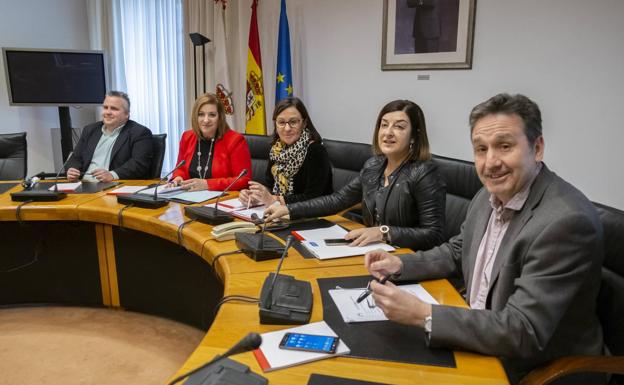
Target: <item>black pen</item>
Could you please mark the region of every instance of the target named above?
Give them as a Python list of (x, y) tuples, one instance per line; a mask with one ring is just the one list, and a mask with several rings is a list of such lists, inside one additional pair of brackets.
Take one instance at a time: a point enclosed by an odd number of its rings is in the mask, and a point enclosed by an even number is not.
[[(370, 285), (372, 281), (369, 281), (369, 282), (366, 289), (360, 295), (355, 302), (359, 303), (361, 302), (369, 296), (372, 292), (371, 288), (370, 290)], [(379, 283), (383, 285), (390, 277), (390, 275), (386, 275), (388, 276), (384, 276), (380, 281), (379, 279)]]

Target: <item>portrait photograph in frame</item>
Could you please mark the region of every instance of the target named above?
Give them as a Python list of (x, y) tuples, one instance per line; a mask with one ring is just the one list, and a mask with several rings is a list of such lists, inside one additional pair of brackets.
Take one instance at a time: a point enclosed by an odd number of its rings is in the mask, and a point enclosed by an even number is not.
[(382, 70), (413, 70), (436, 69), (470, 69), (472, 65), (473, 38), (476, 0), (384, 0), (383, 7), (382, 50)]

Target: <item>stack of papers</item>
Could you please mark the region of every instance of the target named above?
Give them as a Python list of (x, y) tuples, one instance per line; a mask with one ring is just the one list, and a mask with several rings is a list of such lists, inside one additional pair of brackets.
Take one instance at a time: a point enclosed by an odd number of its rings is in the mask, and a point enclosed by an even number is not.
[[(357, 299), (366, 288), (360, 289), (333, 289), (328, 291), (340, 313), (345, 323), (367, 322), (376, 321), (384, 321), (388, 319), (378, 306), (377, 307), (371, 294), (366, 299), (357, 304)], [(400, 285), (398, 288), (416, 296), (421, 300), (428, 303), (437, 305), (439, 303), (419, 284)]]
[[(255, 213), (259, 218), (263, 218), (264, 212), (266, 205), (260, 205), (247, 208), (246, 204), (244, 204), (237, 198), (235, 198), (220, 202), (219, 201), (218, 209), (246, 221), (252, 221), (251, 216)], [(216, 204), (211, 204), (205, 206), (214, 208)]]
[(330, 239), (343, 238), (349, 232), (337, 224), (332, 227), (301, 231), (293, 231), (292, 233), (300, 240), (302, 245), (316, 257), (322, 260), (360, 255), (373, 250), (381, 249), (385, 251), (391, 251), (396, 250), (392, 246), (385, 243), (376, 243), (365, 246), (331, 245), (326, 245), (324, 239)]
[(339, 341), (335, 354), (331, 354), (291, 350), (287, 350), (279, 348), (280, 343), (285, 333), (289, 332), (328, 336), (337, 336), (335, 332), (323, 321), (292, 328), (262, 334), (262, 343), (260, 347), (253, 352), (260, 366), (264, 372), (280, 369), (335, 356), (349, 354), (350, 350), (342, 340)]
[[(183, 189), (179, 186), (169, 187), (165, 185), (157, 186), (157, 196), (184, 203), (198, 203), (215, 198), (221, 195), (222, 191), (217, 191), (203, 190), (190, 192)], [(117, 189), (107, 192), (107, 194), (114, 195), (134, 194), (135, 193), (147, 195), (153, 195), (155, 189), (154, 187), (148, 188), (145, 186), (124, 186)]]

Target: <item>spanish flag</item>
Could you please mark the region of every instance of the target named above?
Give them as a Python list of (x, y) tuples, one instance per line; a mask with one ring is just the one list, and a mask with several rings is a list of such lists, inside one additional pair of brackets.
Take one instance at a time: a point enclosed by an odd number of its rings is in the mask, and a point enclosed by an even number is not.
[(248, 56), (246, 84), (246, 133), (266, 135), (266, 127), (264, 97), (259, 37), (256, 10), (258, 0), (253, 0), (252, 5), (252, 12), (250, 26), (248, 48)]

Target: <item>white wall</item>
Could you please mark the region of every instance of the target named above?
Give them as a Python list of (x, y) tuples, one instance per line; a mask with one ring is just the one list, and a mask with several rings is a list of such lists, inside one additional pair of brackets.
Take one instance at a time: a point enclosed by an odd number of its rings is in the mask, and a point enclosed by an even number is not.
[[(0, 46), (5, 47), (83, 49), (89, 49), (88, 33), (85, 0), (22, 0), (18, 1), (0, 0)], [(58, 107), (37, 107), (9, 106), (4, 64), (4, 60), (0, 60), (0, 133), (27, 132), (28, 150), (28, 171), (29, 175), (42, 171), (53, 172), (53, 146), (60, 148), (60, 142), (51, 139), (51, 129), (60, 127)], [(73, 127), (81, 127), (94, 119), (94, 107), (84, 107), (79, 110), (75, 108), (70, 108)]]
[[(522, 0), (478, 0), (476, 17), (473, 70), (419, 71), (381, 71), (382, 0), (289, 0), (289, 11), (303, 5), (303, 72), (304, 92), (302, 96), (318, 129), (327, 138), (369, 142), (377, 112), (387, 101), (400, 98), (408, 98), (420, 104), (426, 114), (431, 145), (435, 154), (472, 160), (467, 119), (470, 109), (478, 103), (499, 92), (524, 93), (538, 103), (542, 111), (546, 151), (545, 160), (549, 167), (582, 190), (592, 200), (624, 209), (624, 180), (622, 147), (624, 135), (621, 113), (624, 102), (624, 13), (624, 1), (618, 0)], [(418, 74), (431, 74), (430, 81), (416, 80)]]

